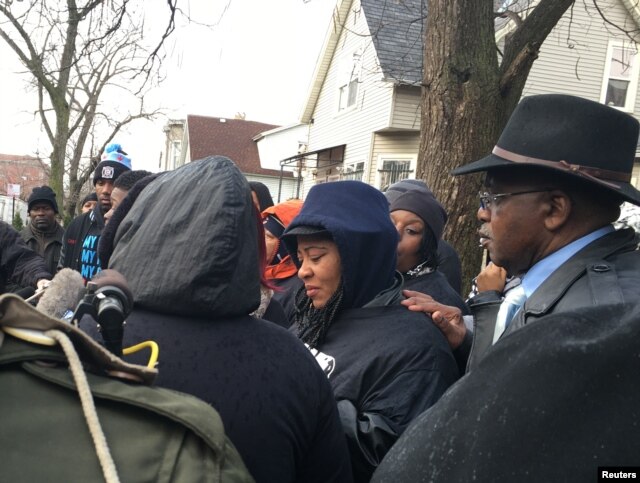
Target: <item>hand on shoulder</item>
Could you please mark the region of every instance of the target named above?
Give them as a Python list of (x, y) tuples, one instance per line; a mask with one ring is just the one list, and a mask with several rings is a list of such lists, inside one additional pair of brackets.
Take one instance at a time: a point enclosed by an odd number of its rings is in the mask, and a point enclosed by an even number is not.
[(461, 311), (459, 308), (442, 304), (436, 301), (429, 295), (414, 291), (408, 290), (403, 290), (403, 294), (406, 298), (400, 302), (411, 311), (422, 312), (430, 316), (436, 326), (443, 334), (452, 349), (456, 349), (462, 344), (467, 330), (465, 326)]

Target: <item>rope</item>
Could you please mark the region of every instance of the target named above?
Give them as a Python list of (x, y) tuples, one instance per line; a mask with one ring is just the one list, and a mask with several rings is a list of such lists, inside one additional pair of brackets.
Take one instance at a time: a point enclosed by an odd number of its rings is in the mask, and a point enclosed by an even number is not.
[(84, 415), (90, 431), (106, 483), (118, 483), (120, 482), (114, 462), (108, 447), (106, 439), (101, 427), (89, 385), (83, 367), (76, 351), (68, 336), (58, 330), (49, 330), (44, 333), (58, 342), (62, 348), (69, 362), (69, 366), (80, 397)]

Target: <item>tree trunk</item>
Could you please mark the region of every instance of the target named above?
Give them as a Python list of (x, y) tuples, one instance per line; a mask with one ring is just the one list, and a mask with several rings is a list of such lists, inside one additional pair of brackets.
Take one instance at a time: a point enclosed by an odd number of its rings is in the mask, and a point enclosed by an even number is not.
[(418, 177), (424, 179), (448, 212), (449, 220), (443, 237), (455, 247), (462, 261), (463, 292), (467, 292), (470, 281), (479, 271), (482, 252), (478, 245), (476, 212), (478, 208), (477, 193), (481, 186), (481, 175), (454, 177), (449, 173), (454, 168), (485, 156), (490, 152), (504, 124), (504, 117), (499, 89), (499, 70), (494, 38), (492, 0), (445, 0), (429, 2), (426, 28), (422, 96), (422, 123), (419, 153)]

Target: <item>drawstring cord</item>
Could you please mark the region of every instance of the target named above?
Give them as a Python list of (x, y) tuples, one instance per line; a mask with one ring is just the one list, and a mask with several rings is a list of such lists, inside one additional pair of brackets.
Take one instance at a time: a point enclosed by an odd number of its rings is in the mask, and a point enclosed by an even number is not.
[(106, 483), (120, 483), (115, 465), (106, 440), (104, 433), (100, 424), (90, 388), (82, 365), (77, 353), (72, 343), (66, 334), (58, 330), (48, 330), (44, 334), (58, 342), (62, 348), (69, 362), (70, 369), (79, 394), (84, 415), (93, 440), (95, 449), (105, 478)]

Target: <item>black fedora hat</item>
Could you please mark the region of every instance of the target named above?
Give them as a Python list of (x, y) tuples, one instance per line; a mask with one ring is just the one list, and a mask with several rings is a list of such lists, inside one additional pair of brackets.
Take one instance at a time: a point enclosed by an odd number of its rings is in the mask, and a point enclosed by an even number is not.
[(535, 166), (578, 177), (616, 193), (629, 202), (640, 205), (640, 192), (630, 182), (638, 140), (639, 124), (635, 118), (614, 108), (596, 102), (573, 96), (550, 94), (523, 98), (514, 111), (491, 154), (484, 158), (453, 170), (451, 174), (458, 175), (517, 166)]

